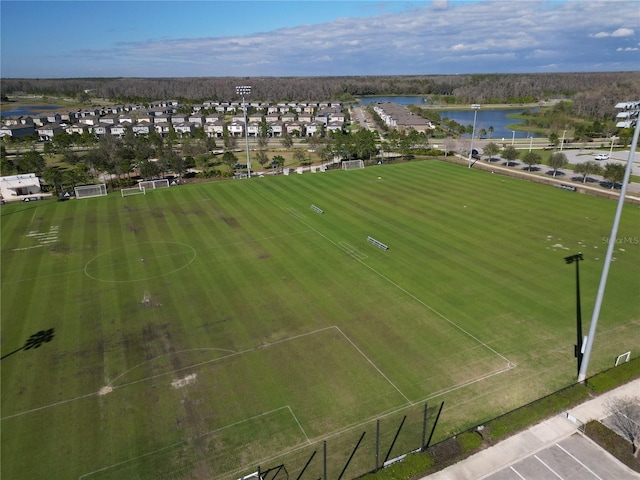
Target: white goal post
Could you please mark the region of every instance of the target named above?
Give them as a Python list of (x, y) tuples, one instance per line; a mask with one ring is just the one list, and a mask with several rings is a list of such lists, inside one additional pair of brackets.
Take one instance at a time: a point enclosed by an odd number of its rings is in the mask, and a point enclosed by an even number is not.
[(359, 159), (360, 160), (353, 160), (343, 161), (342, 164), (342, 170), (364, 169), (364, 164), (363, 160)]
[(168, 179), (158, 179), (154, 180), (144, 181), (139, 182), (138, 187), (142, 189), (143, 188), (147, 189), (168, 188), (170, 185)]
[(94, 185), (90, 185), (78, 186), (74, 187), (75, 195), (76, 198), (88, 198), (102, 196), (107, 196), (107, 189), (106, 184), (96, 184)]
[(618, 366), (619, 364), (628, 362), (630, 359), (630, 351), (628, 351), (624, 353), (617, 356), (615, 363), (615, 366)]
[(142, 194), (146, 194), (146, 188), (142, 186), (138, 186), (140, 187), (126, 188), (121, 189), (121, 196), (123, 197)]

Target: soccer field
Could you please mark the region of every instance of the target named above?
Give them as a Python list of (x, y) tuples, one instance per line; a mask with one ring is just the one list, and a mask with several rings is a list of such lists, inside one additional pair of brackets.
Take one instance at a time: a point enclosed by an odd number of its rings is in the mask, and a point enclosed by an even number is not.
[[(442, 438), (572, 383), (575, 378), (575, 270), (563, 257), (583, 252), (580, 268), (584, 328), (587, 332), (616, 203), (432, 160), (354, 170), (183, 185), (123, 198), (119, 194), (65, 202), (50, 201), (1, 206), (2, 477), (16, 479), (74, 478), (85, 479), (182, 478), (235, 479), (256, 469), (286, 463), (292, 475), (292, 457), (306, 458), (326, 440), (330, 448), (345, 447), (330, 469), (336, 479), (362, 429), (376, 420), (395, 422), (405, 413), (420, 418), (423, 403), (447, 401), (434, 439)], [(640, 346), (640, 208), (625, 206), (591, 361), (590, 373), (612, 366), (617, 355)], [(318, 478), (319, 454), (305, 478)], [(368, 236), (390, 247), (379, 249)], [(357, 461), (345, 475), (357, 473)], [(395, 453), (407, 453), (399, 442)]]

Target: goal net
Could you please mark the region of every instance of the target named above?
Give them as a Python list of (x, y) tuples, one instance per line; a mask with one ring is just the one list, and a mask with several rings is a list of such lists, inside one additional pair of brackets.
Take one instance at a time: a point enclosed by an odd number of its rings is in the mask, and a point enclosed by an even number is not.
[(146, 194), (146, 188), (142, 186), (138, 186), (140, 187), (126, 188), (121, 189), (121, 196), (124, 197), (133, 195)]
[(353, 160), (343, 161), (342, 164), (342, 170), (364, 169), (364, 164), (363, 160), (359, 159), (361, 160)]
[(170, 185), (168, 179), (156, 179), (158, 180), (143, 181), (139, 182), (138, 186), (142, 189), (142, 188), (149, 189), (168, 188)]
[(96, 184), (92, 185), (76, 186), (74, 189), (76, 198), (88, 198), (102, 196), (107, 196), (107, 188), (105, 184)]

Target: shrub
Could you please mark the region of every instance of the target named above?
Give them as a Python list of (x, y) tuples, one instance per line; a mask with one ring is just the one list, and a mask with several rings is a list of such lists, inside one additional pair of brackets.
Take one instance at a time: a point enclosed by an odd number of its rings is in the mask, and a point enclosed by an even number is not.
[(457, 439), (461, 446), (463, 452), (468, 452), (478, 448), (482, 445), (483, 439), (479, 433), (475, 431), (469, 431), (458, 435)]
[(487, 423), (487, 438), (491, 440), (497, 440), (522, 430), (566, 409), (578, 404), (588, 398), (589, 394), (589, 390), (583, 384), (575, 384), (565, 389), (535, 401), (529, 404), (512, 411)]
[(628, 382), (640, 376), (640, 357), (638, 357), (618, 366), (595, 375), (587, 380), (587, 384), (594, 392), (599, 393), (605, 392)]
[(421, 475), (428, 470), (434, 465), (434, 461), (432, 457), (425, 453), (414, 453), (407, 456), (403, 461), (393, 464), (386, 468), (381, 470), (374, 474), (367, 475), (363, 478), (379, 480), (404, 480)]
[(585, 434), (594, 441), (614, 456), (623, 463), (635, 471), (640, 472), (640, 460), (632, 455), (632, 444), (598, 421), (592, 420), (585, 425)]

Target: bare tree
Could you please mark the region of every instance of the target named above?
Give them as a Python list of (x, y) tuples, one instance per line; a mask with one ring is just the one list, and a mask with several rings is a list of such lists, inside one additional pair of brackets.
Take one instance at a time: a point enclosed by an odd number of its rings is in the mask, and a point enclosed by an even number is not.
[(634, 455), (637, 457), (639, 452), (640, 432), (640, 397), (614, 397), (607, 401), (606, 408), (612, 417), (613, 425), (622, 432), (627, 439), (631, 442)]
[(445, 156), (447, 156), (449, 152), (451, 152), (455, 150), (456, 146), (456, 140), (452, 137), (450, 136), (445, 138), (444, 142), (445, 152)]

